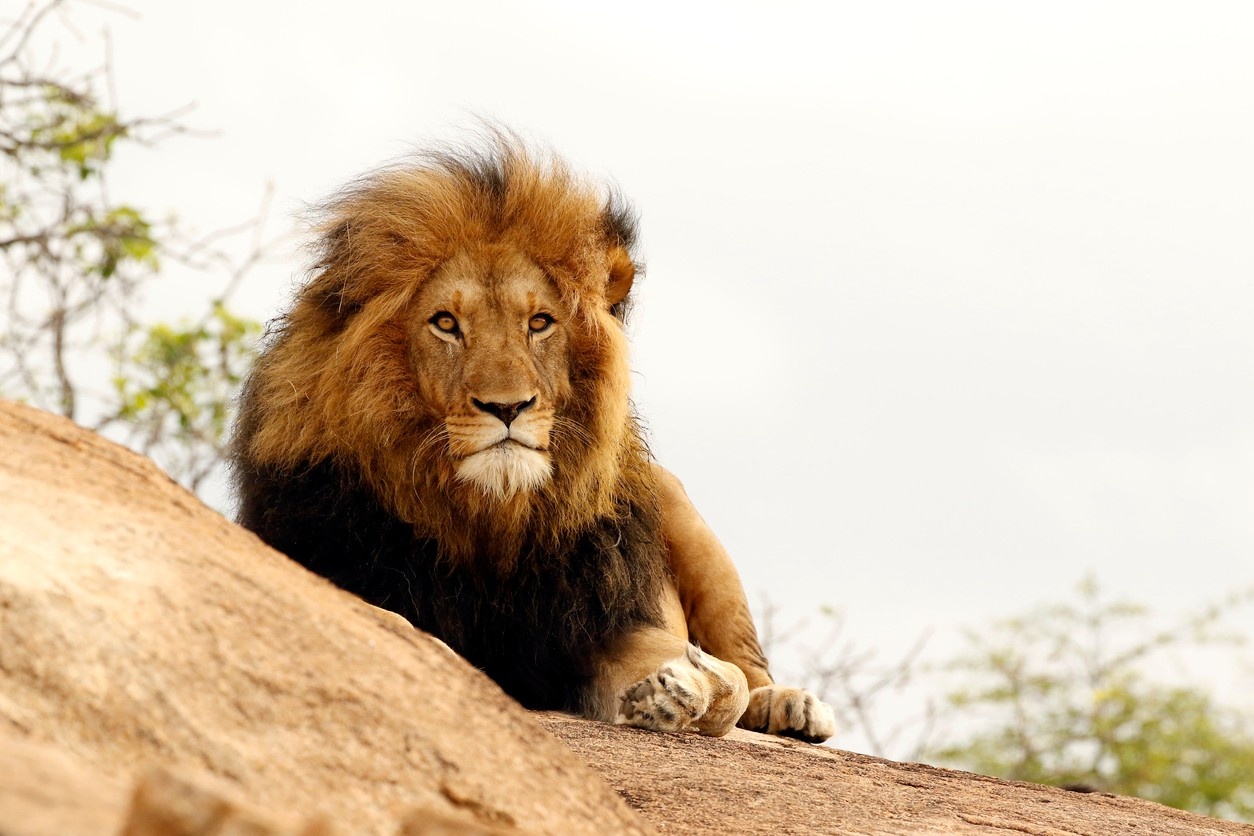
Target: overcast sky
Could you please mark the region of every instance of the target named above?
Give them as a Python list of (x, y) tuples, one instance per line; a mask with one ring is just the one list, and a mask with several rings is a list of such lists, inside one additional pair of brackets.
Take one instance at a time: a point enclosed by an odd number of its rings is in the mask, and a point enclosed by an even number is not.
[[(846, 612), (852, 637), (893, 654), (930, 628), (942, 646), (957, 629), (1068, 596), (1086, 572), (1123, 595), (1173, 613), (1254, 583), (1254, 3), (1186, 2), (911, 3), (577, 2), (185, 2), (128, 0), (138, 19), (86, 8), (78, 18), (87, 51), (104, 22), (111, 28), (119, 105), (134, 116), (196, 103), (189, 122), (221, 133), (126, 155), (113, 181), (114, 194), (208, 230), (248, 217), (272, 180), (280, 225), (351, 177), (432, 138), (454, 137), (480, 113), (554, 146), (582, 169), (614, 180), (641, 211), (646, 274), (632, 326), (637, 398), (659, 460), (676, 473), (737, 560), (752, 598), (764, 595), (800, 614), (827, 603)], [(256, 275), (237, 300), (249, 315), (269, 319), (286, 300), (302, 265), (298, 255)], [(173, 277), (153, 305), (172, 311), (193, 291)]]

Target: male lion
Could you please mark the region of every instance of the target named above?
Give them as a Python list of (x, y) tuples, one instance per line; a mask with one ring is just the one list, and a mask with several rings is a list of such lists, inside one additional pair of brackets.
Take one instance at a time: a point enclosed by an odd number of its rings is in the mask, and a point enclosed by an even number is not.
[(735, 725), (815, 742), (833, 734), (832, 710), (804, 690), (776, 686), (768, 672), (737, 572), (675, 478), (652, 461), (631, 410), (624, 319), (634, 275), (634, 215), (621, 200), (574, 175), (563, 163), (531, 152), (510, 136), (499, 135), (486, 151), (442, 150), (375, 172), (324, 206), (317, 260), (246, 384), (234, 441), (234, 467), (243, 524), (306, 567), (440, 638), (530, 708), (573, 710), (594, 718), (652, 729), (723, 735)]

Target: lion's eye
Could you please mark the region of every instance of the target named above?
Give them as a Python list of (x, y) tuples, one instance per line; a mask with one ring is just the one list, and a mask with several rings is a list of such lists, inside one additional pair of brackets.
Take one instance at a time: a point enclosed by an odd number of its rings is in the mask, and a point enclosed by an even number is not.
[(555, 321), (553, 317), (546, 313), (538, 313), (531, 318), (529, 322), (529, 328), (532, 333), (539, 333), (547, 330)]
[(439, 311), (428, 321), (440, 331), (449, 334), (456, 334), (459, 330), (457, 319), (450, 313), (446, 311)]

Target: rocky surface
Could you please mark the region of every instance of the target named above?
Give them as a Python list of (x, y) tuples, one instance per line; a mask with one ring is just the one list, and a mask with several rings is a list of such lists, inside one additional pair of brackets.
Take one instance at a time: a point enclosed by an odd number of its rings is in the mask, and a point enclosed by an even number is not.
[(413, 809), (468, 815), (481, 825), (541, 832), (643, 832), (638, 817), (581, 762), (488, 680), (437, 642), (309, 574), (172, 483), (149, 461), (58, 418), (26, 407), (0, 405), (0, 736), (53, 746), (81, 767), (130, 788), (157, 766), (210, 775), (261, 809), (307, 818), (322, 814), (351, 833), (393, 833)]
[(0, 836), (137, 836), (503, 833), (626, 833), (1035, 834), (1045, 836), (1252, 834), (1252, 827), (1195, 816), (1134, 799), (1071, 792), (886, 761), (743, 732), (718, 740), (613, 727), (553, 714), (529, 715), (442, 645), (314, 577), (199, 503), (144, 459), (62, 420), (26, 407), (0, 403)]
[(1214, 836), (1242, 834), (1254, 836), (1254, 827), (1194, 815), (1147, 801), (1101, 793), (1084, 794), (1032, 784), (1012, 782), (919, 764), (899, 763), (739, 730), (718, 741), (693, 735), (666, 735), (588, 722), (556, 714), (539, 715), (546, 728), (568, 744), (659, 831), (689, 834), (773, 834), (788, 833), (843, 834), (958, 834), (1060, 836)]

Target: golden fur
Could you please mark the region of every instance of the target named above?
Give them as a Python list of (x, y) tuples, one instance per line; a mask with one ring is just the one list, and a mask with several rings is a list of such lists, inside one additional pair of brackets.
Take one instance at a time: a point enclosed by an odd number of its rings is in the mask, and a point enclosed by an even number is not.
[(818, 740), (832, 734), (831, 711), (803, 691), (773, 685), (736, 571), (674, 477), (652, 462), (631, 411), (624, 315), (635, 274), (633, 217), (619, 200), (501, 132), (489, 153), (440, 151), (368, 176), (327, 205), (318, 224), (320, 240), (311, 280), (301, 289), (246, 386), (234, 445), (243, 523), (314, 571), (437, 634), (529, 706), (574, 708), (590, 716), (657, 729), (723, 734), (738, 720), (760, 730)]
[[(302, 290), (283, 327), (285, 339), (265, 355), (256, 375), (254, 396), (260, 417), (248, 442), (247, 455), (257, 462), (293, 466), (305, 461), (348, 460), (359, 465), (374, 491), (402, 519), (440, 541), (449, 555), (466, 556), (477, 549), (476, 527), (466, 525), (467, 517), (493, 527), (493, 538), (511, 544), (498, 555), (509, 558), (530, 537), (552, 545), (595, 520), (612, 514), (621, 495), (647, 502), (657, 489), (629, 406), (627, 343), (606, 299), (613, 280), (629, 286), (635, 268), (611, 218), (615, 205), (555, 160), (536, 160), (513, 143), (499, 148), (504, 194), (491, 194), (475, 176), (472, 166), (394, 167), (351, 189), (328, 206), (319, 227), (323, 237), (314, 280)], [(435, 412), (413, 383), (410, 356), (412, 307), (416, 293), (442, 266), (459, 257), (484, 271), (511, 254), (532, 262), (554, 283), (569, 317), (570, 386), (555, 433), (563, 438), (552, 446), (554, 479), (537, 492), (517, 492), (504, 501), (458, 482), (444, 442), (446, 415)], [(345, 310), (353, 314), (337, 334)]]

